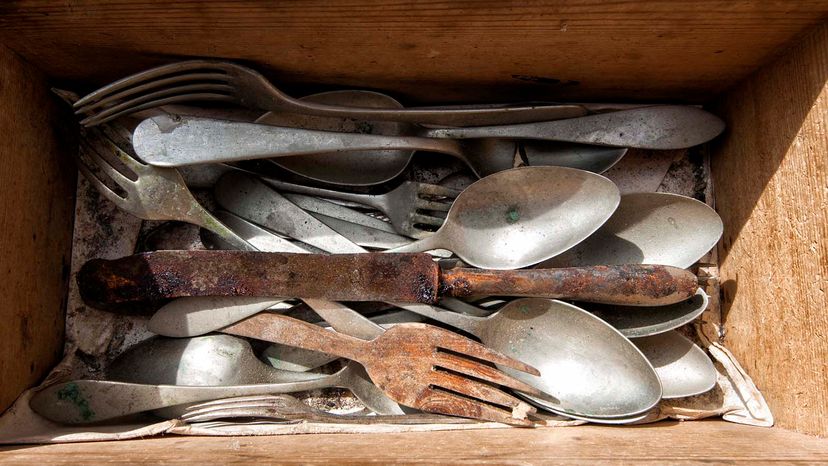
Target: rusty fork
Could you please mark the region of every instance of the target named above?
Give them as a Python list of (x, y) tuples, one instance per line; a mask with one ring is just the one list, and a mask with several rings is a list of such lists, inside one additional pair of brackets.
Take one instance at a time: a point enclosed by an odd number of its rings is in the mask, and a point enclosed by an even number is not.
[(479, 343), (447, 330), (424, 324), (400, 324), (389, 329), (373, 340), (368, 341), (329, 331), (308, 323), (277, 314), (259, 314), (220, 330), (226, 333), (332, 354), (357, 361), (365, 367), (372, 381), (391, 398), (401, 404), (427, 412), (492, 421), (521, 426), (534, 425), (526, 416), (531, 413), (536, 409), (496, 387), (500, 385), (529, 394), (542, 395), (537, 389), (502, 372), (489, 364), (495, 364), (539, 376), (537, 369), (490, 349)]

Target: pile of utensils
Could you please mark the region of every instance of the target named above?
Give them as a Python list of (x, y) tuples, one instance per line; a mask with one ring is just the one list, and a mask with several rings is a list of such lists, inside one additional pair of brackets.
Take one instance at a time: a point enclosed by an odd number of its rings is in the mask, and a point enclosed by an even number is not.
[[(186, 222), (201, 227), (204, 250), (157, 250), (112, 260), (94, 259), (83, 265), (76, 278), (85, 303), (105, 310), (155, 311), (147, 326), (159, 336), (131, 347), (109, 366), (106, 380), (76, 380), (50, 386), (33, 396), (32, 409), (55, 422), (78, 424), (104, 422), (146, 412), (193, 422), (254, 418), (275, 422), (440, 423), (492, 421), (519, 426), (534, 426), (544, 412), (600, 423), (618, 424), (638, 422), (662, 399), (697, 395), (713, 388), (717, 374), (707, 354), (675, 330), (698, 317), (709, 303), (690, 268), (716, 244), (722, 232), (721, 220), (705, 203), (665, 192), (622, 195), (612, 182), (601, 175), (630, 148), (679, 149), (705, 143), (723, 131), (723, 121), (699, 108), (682, 106), (519, 104), (405, 108), (388, 95), (363, 91), (335, 91), (294, 100), (250, 68), (227, 62), (195, 60), (158, 67), (123, 79), (78, 99), (62, 91), (82, 119), (79, 170), (108, 200), (141, 219)], [(430, 153), (438, 164), (457, 158), (480, 180), (470, 183), (427, 183), (402, 179), (415, 151)], [(372, 413), (340, 415), (314, 409), (289, 394), (327, 387), (348, 388)], [(205, 172), (217, 207), (208, 211), (194, 196), (178, 169)], [(257, 356), (249, 341), (271, 344)], [(206, 101), (212, 107), (180, 107)]]

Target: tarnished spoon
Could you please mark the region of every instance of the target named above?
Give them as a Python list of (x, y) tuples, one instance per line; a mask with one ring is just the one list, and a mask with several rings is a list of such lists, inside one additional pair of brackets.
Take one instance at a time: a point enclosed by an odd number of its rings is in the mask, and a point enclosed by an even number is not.
[(597, 230), (612, 214), (618, 205), (620, 195), (616, 186), (609, 180), (599, 175), (581, 170), (561, 167), (522, 167), (501, 172), (488, 176), (472, 184), (459, 195), (452, 205), (442, 226), (433, 235), (387, 252), (419, 252), (437, 249), (448, 249), (472, 266), (491, 269), (513, 269), (529, 266), (553, 257), (577, 244)]
[[(335, 184), (359, 186), (383, 183), (399, 175), (409, 163), (415, 150), (369, 150), (341, 153), (332, 157), (330, 153), (272, 159), (274, 163), (290, 171), (314, 180)], [(565, 166), (584, 169), (600, 173), (608, 168), (624, 155), (627, 149), (607, 148), (596, 146), (526, 141), (525, 149), (529, 165), (546, 166)], [(394, 136), (417, 135), (424, 130), (415, 124), (401, 122), (373, 122), (279, 112), (268, 112), (258, 119), (257, 123), (306, 129)], [(489, 139), (472, 142), (471, 150), (464, 152), (464, 159), (480, 177), (514, 167), (515, 144), (510, 141)], [(387, 95), (369, 91), (351, 90), (342, 90), (310, 95), (299, 100), (321, 104), (377, 108), (402, 109), (402, 104)]]
[(675, 331), (671, 331), (657, 335), (631, 340), (644, 354), (652, 364), (663, 386), (663, 393), (662, 398), (677, 398), (697, 395), (711, 390), (716, 384), (718, 374), (711, 360), (704, 351), (687, 338)]
[(611, 325), (628, 338), (637, 338), (655, 335), (667, 332), (682, 326), (698, 318), (708, 306), (709, 299), (706, 293), (700, 288), (692, 299), (669, 305), (645, 307), (605, 305), (593, 303), (577, 303), (580, 307), (594, 314)]
[(540, 377), (522, 375), (504, 368), (509, 373), (543, 391), (548, 397), (526, 397), (535, 404), (558, 414), (601, 422), (604, 418), (632, 418), (652, 408), (662, 398), (662, 389), (653, 367), (639, 350), (614, 328), (593, 315), (577, 307), (560, 301), (538, 298), (523, 298), (513, 301), (488, 317), (476, 317), (449, 311), (439, 311), (430, 306), (405, 306), (409, 310), (460, 329), (478, 337), (486, 346), (537, 367), (541, 373)]
[[(347, 388), (370, 409), (380, 414), (402, 414), (400, 407), (375, 386), (359, 364), (351, 363), (334, 375), (326, 375), (278, 370), (260, 361), (253, 353), (249, 344), (246, 340), (228, 335), (206, 335), (200, 337), (181, 339), (157, 337), (135, 345), (117, 358), (106, 371), (110, 380), (151, 385), (208, 386), (228, 386), (302, 382), (295, 387), (287, 385), (288, 392), (333, 387)], [(262, 393), (279, 393), (275, 388), (270, 392), (266, 391)], [(165, 418), (175, 413), (167, 411)]]
[(593, 234), (567, 251), (540, 264), (537, 268), (572, 267), (577, 266), (631, 264), (658, 264), (685, 268), (691, 266), (709, 251), (721, 237), (723, 225), (717, 213), (707, 205), (694, 199), (676, 194), (662, 193), (635, 193), (621, 196), (620, 204), (614, 214)]

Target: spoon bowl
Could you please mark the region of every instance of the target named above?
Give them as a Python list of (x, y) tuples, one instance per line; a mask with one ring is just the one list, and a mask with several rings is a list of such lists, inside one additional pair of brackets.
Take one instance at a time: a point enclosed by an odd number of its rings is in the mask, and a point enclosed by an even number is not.
[(514, 301), (490, 317), (480, 337), (488, 346), (536, 367), (541, 371), (542, 377), (520, 375), (503, 368), (512, 375), (540, 389), (549, 396), (543, 398), (525, 395), (527, 399), (555, 413), (582, 418), (632, 418), (651, 409), (662, 398), (662, 389), (653, 367), (639, 350), (616, 330), (593, 315), (574, 306), (559, 301), (536, 298), (527, 298)]
[(653, 365), (663, 387), (663, 393), (662, 398), (668, 399), (692, 396), (704, 393), (712, 389), (716, 384), (718, 374), (711, 360), (704, 351), (687, 338), (675, 331), (672, 331), (653, 336), (631, 340), (644, 354)]
[(627, 338), (640, 338), (664, 333), (682, 326), (698, 318), (708, 306), (709, 299), (706, 293), (700, 288), (691, 299), (670, 305), (650, 307), (606, 305), (591, 303), (577, 303), (581, 307), (597, 316), (618, 330)]
[(493, 269), (514, 269), (536, 264), (569, 249), (597, 230), (614, 213), (620, 198), (619, 190), (611, 181), (599, 175), (581, 170), (559, 167), (523, 167), (504, 171), (488, 176), (472, 184), (456, 198), (442, 227), (433, 235), (387, 252), (419, 252), (436, 249), (451, 250), (465, 262), (475, 267)]
[(539, 264), (537, 268), (571, 267), (595, 265), (650, 264), (668, 265), (683, 268), (691, 266), (714, 247), (723, 232), (723, 224), (716, 212), (705, 204), (689, 197), (666, 193), (634, 193), (622, 196), (618, 209), (595, 233), (564, 253)]

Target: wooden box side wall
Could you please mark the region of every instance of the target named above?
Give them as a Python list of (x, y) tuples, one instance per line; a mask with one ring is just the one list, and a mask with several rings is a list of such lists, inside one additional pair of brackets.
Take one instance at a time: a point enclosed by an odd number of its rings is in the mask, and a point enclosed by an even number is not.
[(0, 412), (6, 409), (23, 390), (36, 383), (59, 361), (63, 353), (64, 320), (70, 259), (76, 173), (68, 147), (71, 143), (65, 130), (67, 116), (59, 111), (59, 104), (50, 92), (48, 83), (40, 72), (0, 44), (0, 233), (0, 358)]
[(828, 293), (828, 86), (828, 25), (823, 24), (806, 35), (772, 64), (765, 67), (726, 95), (720, 109), (728, 124), (728, 135), (714, 151), (712, 162), (717, 208), (726, 226), (719, 250), (723, 296), (724, 343), (733, 352), (768, 400), (779, 426), (809, 434), (828, 436)]

